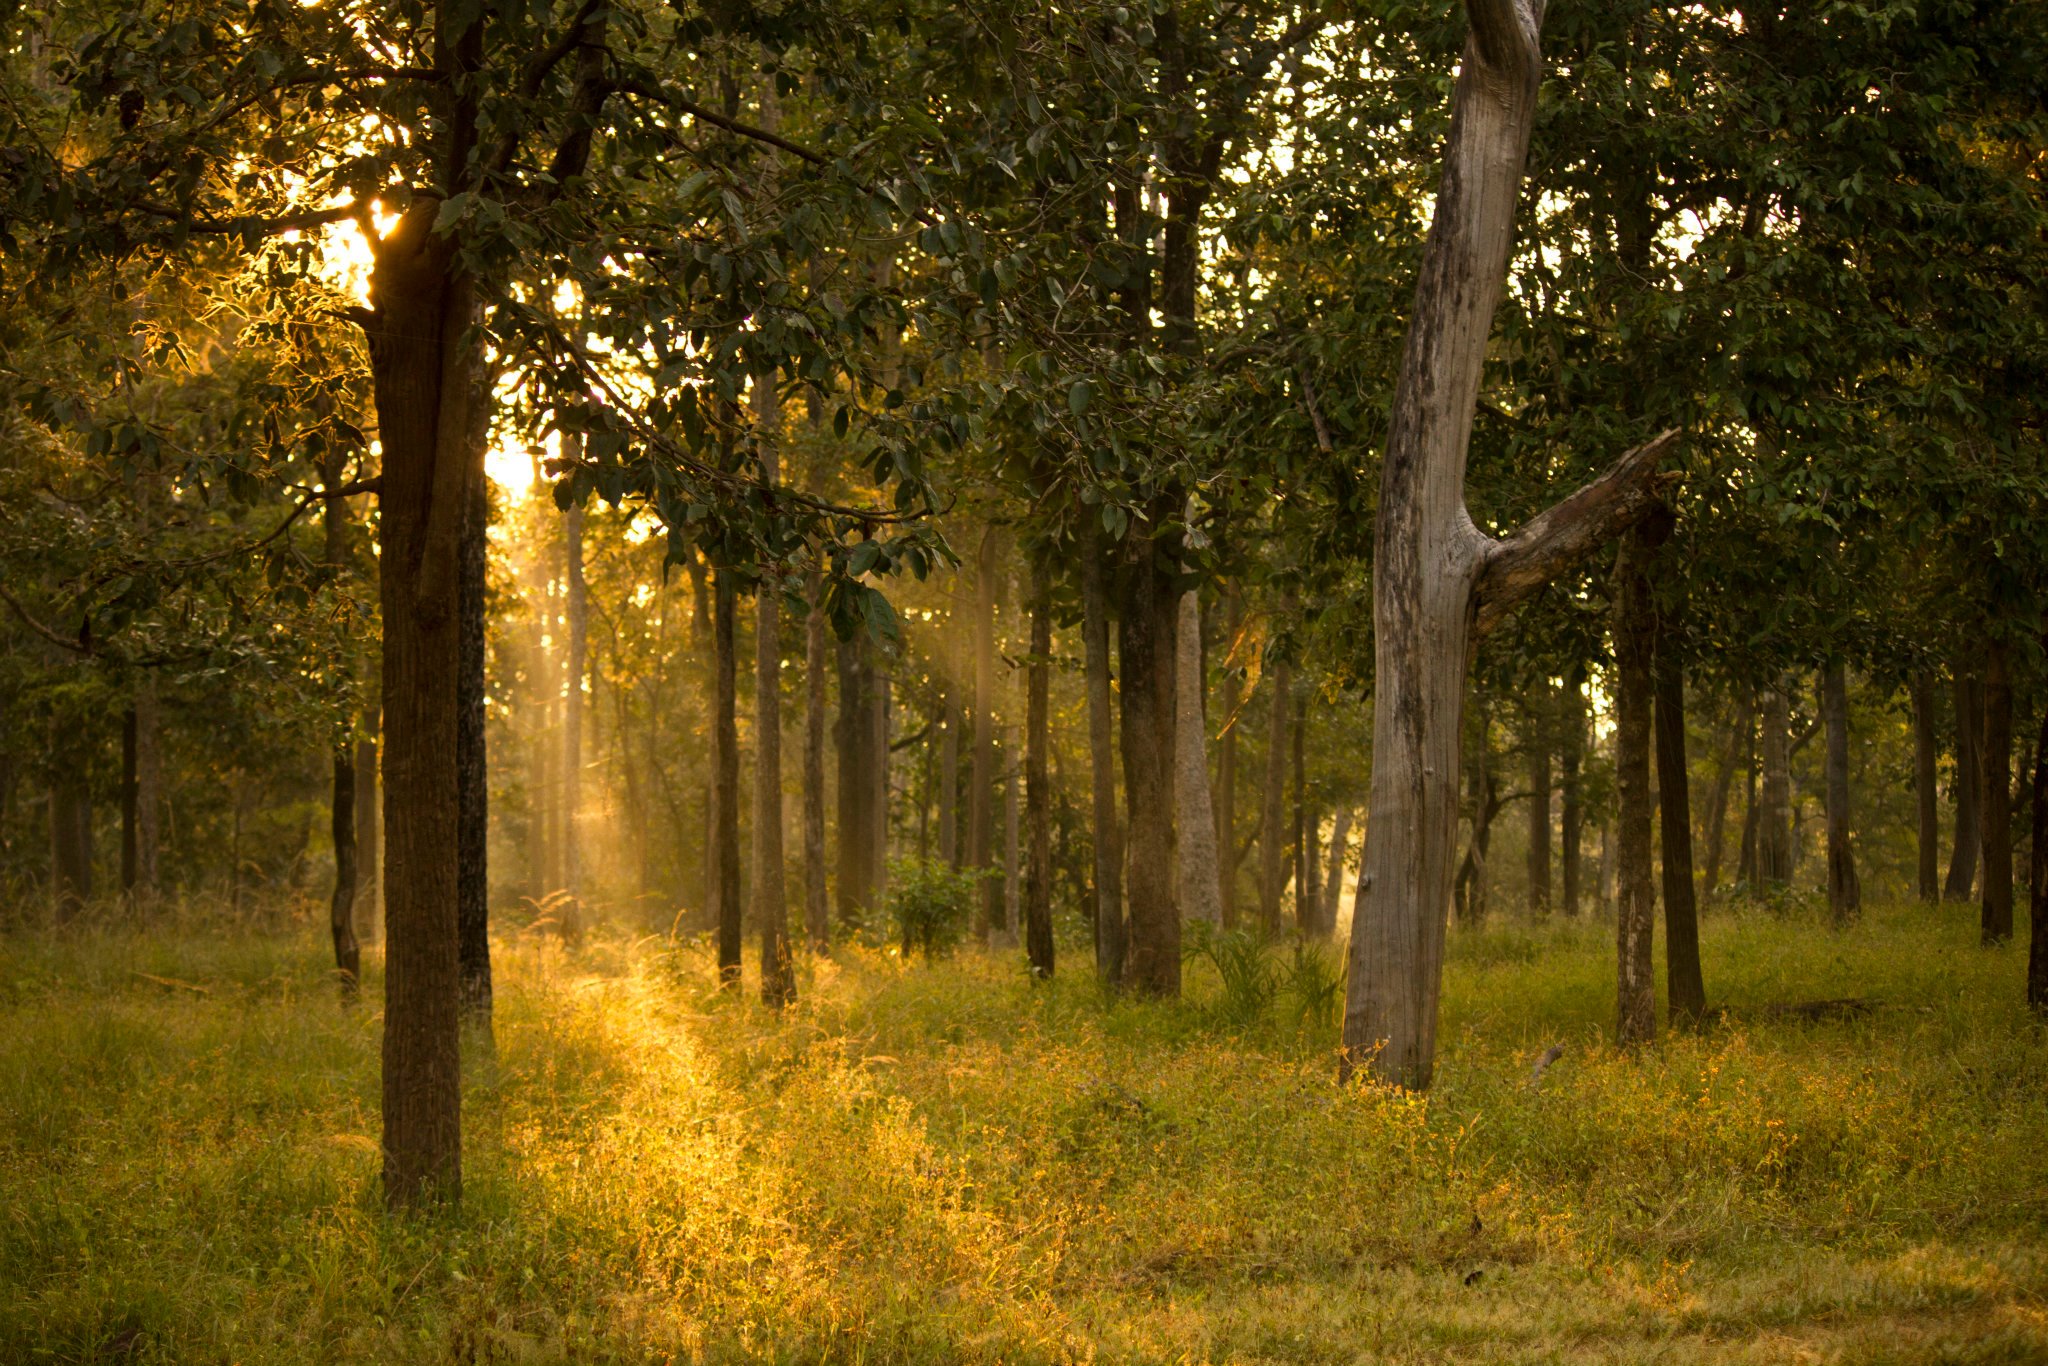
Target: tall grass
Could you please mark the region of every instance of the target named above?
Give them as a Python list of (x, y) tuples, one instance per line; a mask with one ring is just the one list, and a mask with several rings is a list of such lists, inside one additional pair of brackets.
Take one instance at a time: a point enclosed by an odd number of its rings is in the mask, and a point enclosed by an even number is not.
[[(1438, 1089), (1426, 1097), (1334, 1083), (1337, 960), (1319, 950), (1234, 945), (1192, 957), (1181, 1003), (1107, 999), (1070, 953), (1056, 981), (1032, 985), (1019, 961), (972, 952), (930, 965), (853, 947), (808, 966), (801, 1003), (782, 1017), (710, 990), (711, 966), (692, 949), (592, 934), (573, 952), (541, 934), (500, 940), (496, 1049), (471, 1049), (466, 1122), (467, 1199), (452, 1213), (392, 1218), (377, 1201), (377, 970), (358, 1008), (341, 1005), (313, 928), (86, 929), (0, 938), (0, 1362), (1321, 1361), (2037, 1361), (2048, 1359), (2048, 1046), (2017, 1000), (2022, 949), (1980, 950), (1966, 910), (1887, 907), (1840, 935), (1802, 916), (1722, 911), (1703, 930), (1714, 1024), (1630, 1055), (1606, 1044), (1613, 992), (1609, 932), (1597, 924), (1501, 925), (1452, 940)], [(1773, 1007), (1841, 996), (1865, 1001), (1863, 1013), (1805, 1022)], [(1532, 1085), (1531, 1064), (1553, 1044), (1563, 1052)]]

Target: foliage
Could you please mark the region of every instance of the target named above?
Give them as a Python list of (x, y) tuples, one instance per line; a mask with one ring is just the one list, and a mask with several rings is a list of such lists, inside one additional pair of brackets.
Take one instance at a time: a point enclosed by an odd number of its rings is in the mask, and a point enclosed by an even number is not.
[(966, 935), (982, 883), (994, 872), (954, 866), (939, 860), (891, 859), (885, 911), (906, 956), (914, 948), (928, 960), (951, 953)]

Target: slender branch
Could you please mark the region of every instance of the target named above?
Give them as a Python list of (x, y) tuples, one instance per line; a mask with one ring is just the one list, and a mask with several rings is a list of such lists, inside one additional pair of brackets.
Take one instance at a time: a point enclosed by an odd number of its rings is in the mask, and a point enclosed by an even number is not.
[(1544, 587), (1576, 563), (1650, 512), (1666, 487), (1681, 477), (1675, 473), (1658, 474), (1658, 462), (1680, 437), (1676, 430), (1669, 430), (1623, 455), (1596, 479), (1534, 518), (1507, 539), (1489, 543), (1475, 588), (1475, 642), (1497, 627), (1515, 606)]
[(79, 638), (69, 638), (47, 626), (32, 615), (20, 601), (4, 586), (0, 586), (0, 601), (4, 601), (17, 617), (36, 634), (55, 646), (77, 654), (89, 656), (95, 653), (93, 646), (89, 643), (89, 636), (82, 630)]
[(330, 225), (356, 218), (361, 210), (358, 204), (301, 210), (273, 218), (252, 215), (222, 220), (194, 218), (189, 211), (151, 201), (138, 201), (132, 207), (142, 213), (180, 223), (197, 233), (231, 235), (256, 231), (266, 236)]

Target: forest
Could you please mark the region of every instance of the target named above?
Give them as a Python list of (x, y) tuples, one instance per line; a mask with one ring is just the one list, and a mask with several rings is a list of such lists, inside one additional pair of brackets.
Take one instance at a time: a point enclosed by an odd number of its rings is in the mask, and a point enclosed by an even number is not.
[(2039, 0), (1064, 0), (29, 0), (0, 6), (0, 1361), (28, 1363), (1693, 1363), (2048, 1362), (2048, 7)]

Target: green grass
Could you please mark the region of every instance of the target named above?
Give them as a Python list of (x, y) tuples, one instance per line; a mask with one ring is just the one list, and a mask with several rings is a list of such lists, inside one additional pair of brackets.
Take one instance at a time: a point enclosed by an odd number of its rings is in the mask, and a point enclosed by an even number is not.
[[(1721, 911), (1705, 926), (1706, 973), (1721, 1020), (1631, 1057), (1608, 1047), (1612, 950), (1600, 925), (1502, 926), (1453, 939), (1438, 1090), (1426, 1098), (1333, 1083), (1334, 1026), (1315, 966), (1275, 955), (1270, 999), (1225, 1003), (1205, 963), (1182, 1004), (1105, 1003), (1073, 956), (1056, 984), (1033, 988), (1019, 964), (971, 953), (928, 969), (860, 950), (811, 968), (803, 1003), (784, 1018), (708, 993), (709, 965), (693, 951), (595, 937), (573, 954), (531, 936), (499, 942), (496, 1055), (473, 1051), (466, 1117), (467, 1199), (455, 1213), (387, 1217), (376, 1198), (377, 984), (355, 1009), (337, 1003), (315, 929), (19, 934), (0, 941), (0, 1362), (1867, 1362), (2043, 1362), (2048, 1350), (2048, 1044), (2018, 1003), (2024, 947), (1979, 950), (1971, 908), (1881, 908), (1843, 935), (1808, 919)], [(1810, 1024), (1770, 1015), (1770, 1004), (1848, 995), (1870, 1001), (1868, 1014)], [(1553, 1042), (1565, 1051), (1533, 1089), (1530, 1063)]]

